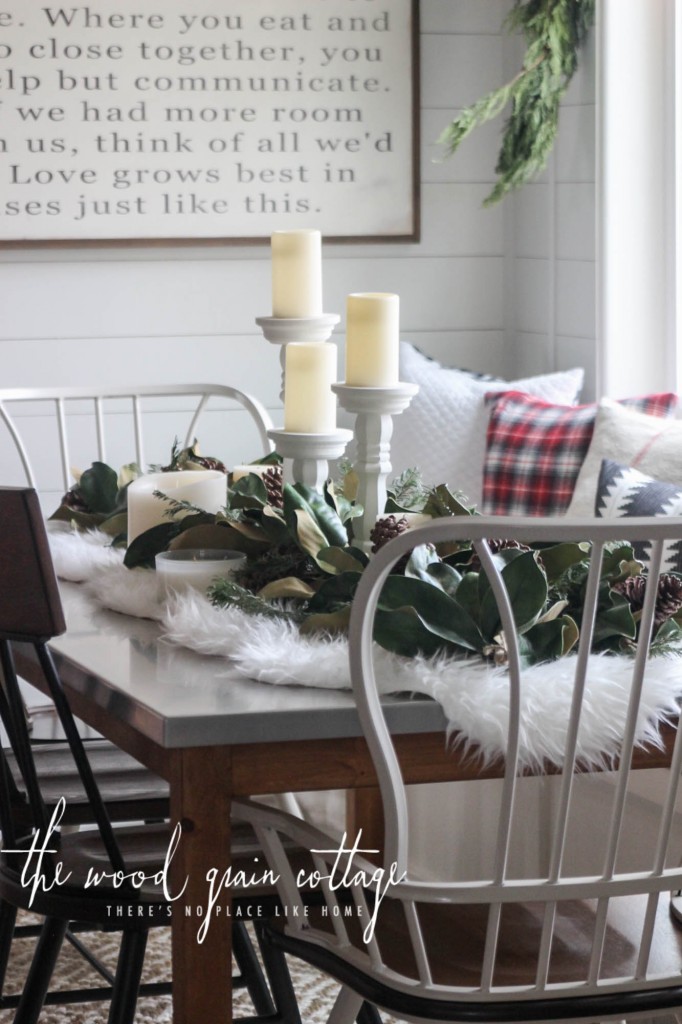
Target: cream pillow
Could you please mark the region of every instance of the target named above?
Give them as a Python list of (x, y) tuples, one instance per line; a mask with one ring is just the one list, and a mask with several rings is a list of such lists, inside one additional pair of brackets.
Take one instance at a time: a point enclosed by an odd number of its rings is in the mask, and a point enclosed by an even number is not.
[(682, 485), (682, 420), (667, 419), (638, 412), (609, 399), (603, 399), (599, 404), (591, 443), (577, 479), (572, 499), (566, 513), (567, 516), (594, 516), (595, 502), (602, 460), (607, 459), (636, 469), (661, 481)]

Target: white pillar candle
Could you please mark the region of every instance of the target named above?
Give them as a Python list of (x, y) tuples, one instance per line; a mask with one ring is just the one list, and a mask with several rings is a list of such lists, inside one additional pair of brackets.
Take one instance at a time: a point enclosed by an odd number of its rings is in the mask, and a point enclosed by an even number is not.
[(303, 342), (289, 344), (286, 348), (285, 394), (284, 403), (284, 430), (295, 433), (327, 434), (336, 431), (336, 397), (330, 387), (336, 380), (337, 349), (335, 345), (326, 343)]
[(353, 386), (376, 387), (395, 386), (399, 381), (399, 296), (391, 293), (355, 293), (347, 296), (346, 355), (345, 384)]
[(136, 479), (129, 486), (127, 492), (128, 524), (128, 545), (143, 532), (167, 520), (168, 503), (155, 496), (154, 492), (159, 491), (178, 501), (186, 501), (208, 512), (215, 514), (227, 503), (227, 477), (223, 472), (216, 470), (187, 470), (172, 472), (147, 474)]
[(318, 230), (294, 230), (290, 231), (276, 231), (271, 235), (273, 317), (284, 318), (295, 318), (317, 316), (323, 313), (322, 294), (321, 234)]

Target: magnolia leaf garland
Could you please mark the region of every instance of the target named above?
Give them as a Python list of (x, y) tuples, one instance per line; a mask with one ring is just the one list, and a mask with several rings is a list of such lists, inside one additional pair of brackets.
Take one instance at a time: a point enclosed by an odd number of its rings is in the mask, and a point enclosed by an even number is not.
[(510, 191), (519, 187), (544, 169), (557, 135), (560, 103), (578, 66), (578, 55), (594, 22), (595, 0), (517, 0), (504, 23), (508, 32), (521, 31), (526, 38), (527, 47), (522, 67), (511, 80), (463, 110), (443, 131), (437, 142), (446, 147), (446, 156), (451, 156), (474, 128), (495, 118), (511, 103), (511, 112), (505, 124), (496, 171), (498, 178), (494, 188), (484, 201), (486, 207), (498, 202)]
[[(217, 582), (208, 594), (214, 604), (292, 622), (303, 632), (340, 633), (347, 629), (351, 603), (369, 557), (354, 545), (353, 520), (359, 508), (331, 484), (318, 491), (299, 483), (283, 485), (275, 507), (261, 478), (253, 473), (229, 484), (226, 507), (214, 515), (157, 493), (166, 506), (164, 521), (137, 536), (127, 548), (123, 563), (129, 568), (153, 566), (156, 553), (181, 547), (231, 548), (247, 554), (247, 563), (234, 578)], [(375, 621), (374, 639), (385, 648), (404, 657), (442, 652), (478, 656), (502, 665), (507, 659), (507, 643), (492, 587), (470, 542), (461, 541), (448, 544), (422, 544), (396, 563), (382, 590)], [(513, 540), (500, 538), (487, 541), (509, 595), (522, 657), (527, 664), (559, 658), (571, 651), (579, 638), (586, 580), (590, 564), (590, 544), (560, 543), (530, 547)], [(594, 632), (594, 649), (619, 653), (631, 649), (637, 636), (647, 572), (628, 543), (608, 544), (603, 555)], [(103, 463), (94, 463), (65, 497), (56, 515), (85, 528), (115, 526), (119, 541), (125, 538), (125, 483), (130, 473), (117, 474)], [(432, 516), (469, 516), (476, 513), (445, 486), (425, 487), (417, 470), (409, 470), (388, 488), (389, 529), (373, 533), (376, 548), (409, 526), (405, 510)], [(682, 576), (666, 574), (659, 583), (655, 640), (651, 649), (657, 653), (682, 653)]]

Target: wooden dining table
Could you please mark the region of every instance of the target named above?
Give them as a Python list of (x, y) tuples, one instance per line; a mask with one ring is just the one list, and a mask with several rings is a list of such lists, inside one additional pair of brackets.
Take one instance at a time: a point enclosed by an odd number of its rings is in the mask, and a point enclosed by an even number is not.
[[(226, 912), (214, 917), (201, 943), (196, 908), (207, 907), (207, 874), (212, 870), (227, 871), (230, 866), (230, 811), (233, 797), (344, 788), (353, 794), (347, 827), (352, 838), (362, 826), (364, 849), (381, 843), (381, 818), (377, 815), (376, 780), (351, 692), (312, 687), (271, 685), (243, 677), (227, 659), (197, 654), (164, 641), (158, 623), (109, 612), (97, 606), (76, 583), (61, 586), (69, 631), (50, 643), (71, 705), (80, 718), (168, 781), (172, 822), (181, 822), (182, 836), (171, 863), (173, 885), (188, 884), (172, 915), (173, 1021), (177, 1024), (214, 1024), (231, 1020), (231, 920)], [(446, 721), (439, 705), (430, 700), (405, 694), (385, 697), (387, 721), (394, 736), (405, 779), (411, 783), (500, 777), (502, 763), (482, 765), (469, 755), (455, 752), (445, 738)], [(42, 688), (39, 671), (29, 648), (17, 652), (17, 667), (25, 678)], [(637, 767), (662, 767), (668, 762), (666, 748), (637, 753)], [(229, 890), (219, 904), (229, 907)]]

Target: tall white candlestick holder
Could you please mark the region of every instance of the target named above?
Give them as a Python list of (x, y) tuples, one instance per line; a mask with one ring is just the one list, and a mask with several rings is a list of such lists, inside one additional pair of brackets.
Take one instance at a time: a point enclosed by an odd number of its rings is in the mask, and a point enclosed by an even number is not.
[(328, 462), (341, 457), (353, 435), (350, 430), (338, 429), (332, 432), (318, 434), (293, 432), (280, 429), (270, 429), (267, 434), (274, 443), (278, 453), (292, 463), (285, 462), (285, 478), (290, 475), (295, 483), (301, 483), (321, 491), (329, 476)]
[(257, 317), (255, 322), (260, 327), (265, 338), (271, 343), (280, 345), (281, 383), (280, 400), (284, 400), (286, 346), (290, 343), (297, 342), (325, 342), (331, 337), (334, 327), (340, 322), (340, 316), (336, 314), (322, 314), (317, 316), (294, 318), (282, 318), (270, 316)]
[(363, 507), (363, 515), (353, 520), (355, 543), (367, 553), (371, 550), (370, 533), (378, 517), (384, 513), (387, 494), (386, 481), (392, 469), (390, 458), (390, 445), (393, 429), (393, 416), (398, 415), (406, 409), (419, 389), (417, 385), (404, 383), (383, 387), (369, 387), (351, 386), (343, 383), (332, 385), (332, 390), (336, 393), (343, 408), (356, 416), (354, 433), (356, 445), (355, 467), (359, 480), (357, 500)]

